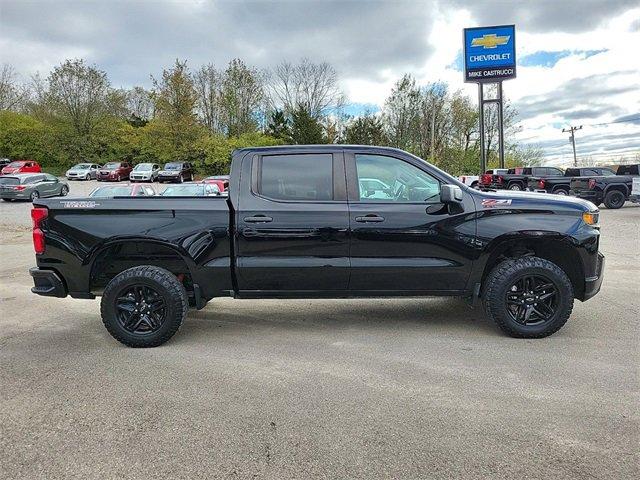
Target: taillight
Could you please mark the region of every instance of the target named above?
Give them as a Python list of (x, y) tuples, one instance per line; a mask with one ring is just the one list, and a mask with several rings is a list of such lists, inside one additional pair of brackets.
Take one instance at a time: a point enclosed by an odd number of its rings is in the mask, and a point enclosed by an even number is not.
[(543, 179), (539, 179), (538, 182), (538, 186), (540, 189), (544, 189), (545, 187), (545, 181)]
[(34, 207), (31, 211), (31, 217), (33, 221), (33, 232), (32, 232), (34, 248), (36, 254), (40, 254), (44, 253), (45, 249), (45, 237), (43, 232), (40, 227), (43, 220), (47, 218), (48, 214), (48, 209), (45, 207)]
[(588, 188), (590, 189), (594, 189), (596, 184), (596, 180), (594, 179), (589, 179), (588, 184)]
[(24, 185), (19, 185), (12, 188), (17, 191), (22, 191), (26, 189), (26, 186)]

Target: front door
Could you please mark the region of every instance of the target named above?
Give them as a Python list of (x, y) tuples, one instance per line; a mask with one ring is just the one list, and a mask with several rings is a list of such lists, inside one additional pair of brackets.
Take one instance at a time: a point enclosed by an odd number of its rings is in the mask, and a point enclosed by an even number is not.
[(259, 291), (260, 295), (291, 296), (334, 291), (342, 292), (347, 289), (349, 276), (349, 223), (343, 155), (340, 149), (323, 153), (306, 153), (303, 149), (298, 153), (256, 155), (243, 159), (241, 189), (237, 219), (237, 258), (238, 288), (244, 296)]
[(475, 236), (475, 228), (473, 200), (465, 193), (464, 211), (451, 211), (447, 206), (440, 204), (440, 186), (444, 181), (428, 171), (429, 166), (420, 167), (420, 160), (364, 153), (346, 153), (351, 233), (350, 253), (352, 269), (349, 289), (354, 292), (384, 292), (401, 295), (422, 292), (450, 292), (464, 290), (471, 270), (473, 240)]

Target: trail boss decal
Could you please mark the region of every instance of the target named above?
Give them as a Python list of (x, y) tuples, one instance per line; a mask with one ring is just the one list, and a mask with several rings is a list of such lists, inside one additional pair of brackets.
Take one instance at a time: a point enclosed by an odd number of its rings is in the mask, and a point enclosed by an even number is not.
[(483, 208), (492, 208), (511, 205), (512, 201), (511, 199), (483, 199), (481, 203)]
[(64, 208), (95, 208), (95, 207), (100, 205), (101, 204), (94, 202), (96, 201), (62, 201), (64, 202), (60, 202), (63, 204)]

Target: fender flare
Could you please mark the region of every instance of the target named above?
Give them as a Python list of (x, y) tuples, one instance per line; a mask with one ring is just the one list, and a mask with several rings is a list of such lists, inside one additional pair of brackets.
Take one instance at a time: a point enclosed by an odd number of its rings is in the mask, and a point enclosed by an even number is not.
[[(617, 187), (622, 187), (622, 192), (625, 196), (626, 198), (629, 194), (629, 189), (626, 185), (625, 183), (615, 183), (611, 184), (608, 184), (605, 188), (603, 193), (606, 195), (610, 189), (620, 190), (621, 189)], [(617, 188), (612, 188), (615, 187)]]

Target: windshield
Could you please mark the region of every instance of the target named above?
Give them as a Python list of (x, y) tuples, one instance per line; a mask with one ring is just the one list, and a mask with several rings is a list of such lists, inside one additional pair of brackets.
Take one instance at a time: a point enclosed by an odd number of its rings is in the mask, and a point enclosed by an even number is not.
[(135, 166), (134, 170), (137, 171), (148, 171), (152, 169), (152, 165), (154, 164), (147, 163), (143, 163)]
[(89, 169), (91, 165), (92, 164), (81, 163), (83, 164), (78, 164), (72, 167), (73, 170), (80, 170)]
[(20, 183), (18, 178), (12, 177), (0, 177), (0, 185), (17, 185)]
[(132, 192), (132, 187), (122, 186), (117, 187), (113, 186), (114, 187), (101, 187), (91, 192), (90, 197), (102, 197), (125, 196), (130, 196)]
[(24, 166), (25, 162), (19, 161), (15, 161), (10, 163), (6, 166), (10, 167), (15, 168), (19, 167)]
[(180, 163), (166, 163), (164, 167), (165, 170), (179, 170), (182, 168), (182, 164)]
[(103, 169), (110, 170), (116, 169), (120, 167), (120, 163), (116, 162), (110, 162), (106, 164), (105, 164), (103, 168)]
[(160, 195), (165, 196), (205, 196), (205, 191), (203, 185), (184, 185), (180, 186), (170, 186)]

